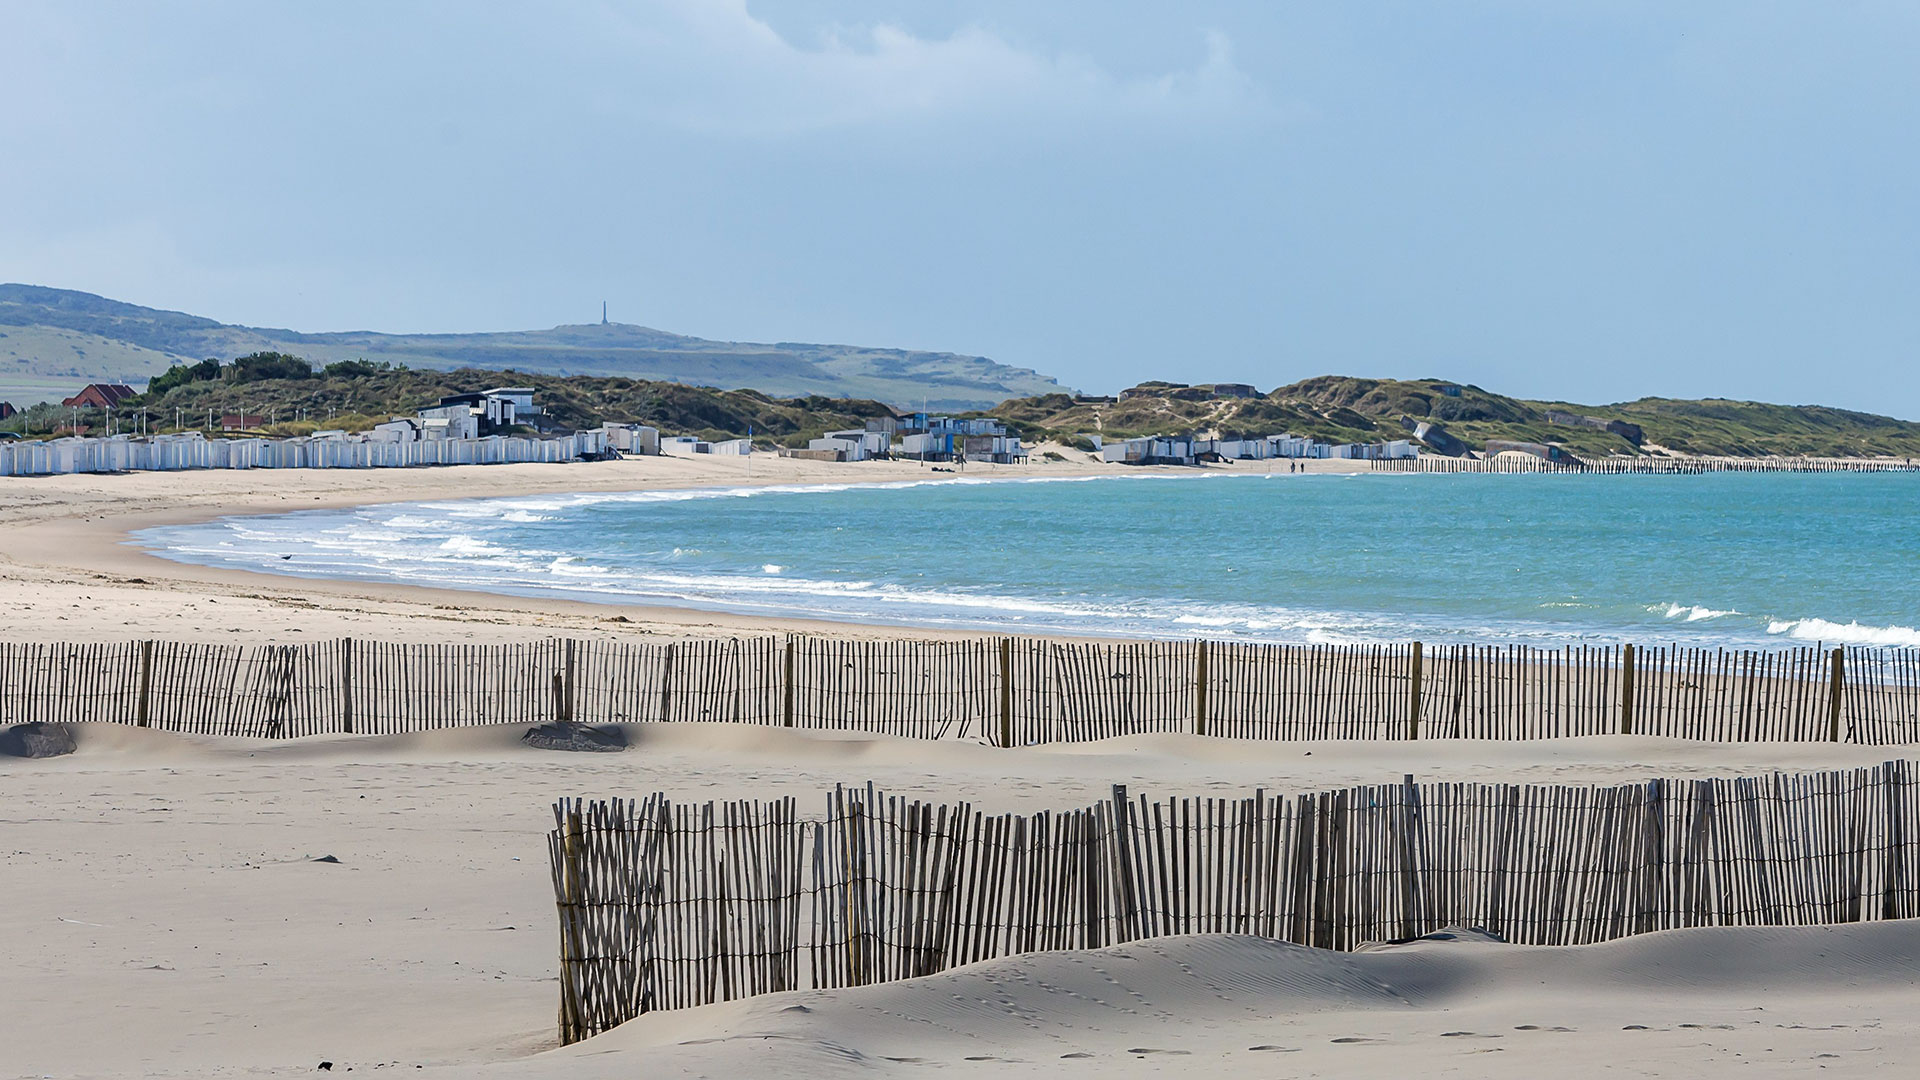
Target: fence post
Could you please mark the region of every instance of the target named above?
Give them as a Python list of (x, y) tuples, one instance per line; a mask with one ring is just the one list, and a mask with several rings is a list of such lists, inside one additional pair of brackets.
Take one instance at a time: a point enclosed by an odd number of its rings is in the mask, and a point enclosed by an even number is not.
[(1001, 638), (1000, 649), (1001, 686), (1000, 746), (1008, 748), (1012, 747), (1012, 705), (1013, 701), (1012, 680), (1012, 666), (1013, 638)]
[(354, 732), (353, 711), (353, 661), (354, 651), (352, 638), (346, 638), (338, 641), (341, 652), (341, 663), (340, 709), (342, 721), (342, 732), (350, 734)]
[(570, 638), (565, 641), (564, 664), (564, 714), (562, 719), (570, 723), (575, 720), (577, 703), (576, 678), (576, 642)]
[(1838, 646), (1832, 650), (1829, 713), (1829, 741), (1840, 742), (1840, 727), (1843, 701), (1845, 693), (1844, 648)]
[(563, 939), (560, 976), (561, 992), (561, 1040), (564, 1045), (587, 1037), (589, 1019), (585, 1014), (577, 968), (582, 957), (578, 955), (580, 910), (584, 889), (584, 833), (578, 806), (569, 808), (565, 815), (562, 843), (561, 894), (560, 902)]
[(1620, 733), (1624, 735), (1633, 735), (1634, 720), (1635, 666), (1636, 647), (1632, 644), (1625, 644), (1623, 648), (1621, 687), (1621, 722)]
[(1203, 639), (1198, 644), (1195, 686), (1195, 734), (1201, 736), (1207, 735), (1207, 691), (1209, 660), (1209, 642)]
[(1114, 862), (1113, 880), (1119, 893), (1119, 907), (1117, 913), (1117, 933), (1113, 943), (1137, 940), (1144, 936), (1143, 929), (1138, 925), (1140, 912), (1135, 875), (1134, 838), (1131, 824), (1130, 803), (1125, 785), (1115, 784), (1112, 788), (1112, 844), (1110, 849)]
[(150, 716), (152, 661), (154, 642), (150, 639), (141, 641), (140, 656), (140, 671), (136, 715), (137, 726), (150, 727)]
[(795, 718), (795, 650), (794, 635), (790, 634), (786, 637), (784, 648), (783, 677), (783, 716), (784, 726), (790, 728), (794, 726)]
[(671, 704), (671, 687), (677, 643), (666, 644), (661, 681), (659, 720), (666, 723), (671, 720), (670, 710)]
[(1401, 789), (1399, 844), (1399, 859), (1401, 914), (1400, 938), (1410, 940), (1425, 933), (1426, 929), (1420, 885), (1420, 875), (1425, 863), (1419, 856), (1424, 852), (1420, 841), (1423, 823), (1420, 792), (1413, 774), (1404, 774)]
[(1418, 740), (1422, 702), (1423, 666), (1423, 643), (1417, 640), (1412, 644), (1410, 705), (1409, 722), (1409, 737), (1413, 740)]

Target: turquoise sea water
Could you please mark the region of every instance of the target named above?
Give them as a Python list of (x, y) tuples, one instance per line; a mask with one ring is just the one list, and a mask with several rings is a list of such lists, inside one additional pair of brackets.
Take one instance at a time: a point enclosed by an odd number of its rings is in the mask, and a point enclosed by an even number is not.
[(1631, 641), (1750, 646), (1826, 642), (1920, 645), (1920, 477), (1888, 474), (1654, 476), (1245, 474), (744, 489), (546, 496), (404, 504), (244, 518), (144, 531), (136, 541), (181, 561), (286, 574), (401, 582), (516, 594), (1000, 631), (1299, 641)]

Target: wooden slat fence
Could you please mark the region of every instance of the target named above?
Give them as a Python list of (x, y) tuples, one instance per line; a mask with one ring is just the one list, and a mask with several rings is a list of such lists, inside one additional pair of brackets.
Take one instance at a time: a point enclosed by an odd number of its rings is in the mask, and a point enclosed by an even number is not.
[(1841, 735), (1848, 741), (1871, 745), (1905, 744), (1920, 741), (1920, 649), (1854, 647), (1845, 652), (1845, 678), (1833, 680), (1841, 685), (1845, 729)]
[[(775, 637), (693, 639), (663, 643), (592, 641), (571, 643), (572, 653), (563, 650), (552, 673), (564, 676), (558, 697), (572, 703), (566, 717), (580, 722), (715, 721), (778, 725), (785, 722), (784, 690), (786, 683), (783, 639)], [(567, 656), (574, 656), (573, 667), (566, 666)]]
[(1911, 459), (1779, 458), (1572, 458), (1563, 462), (1551, 462), (1532, 455), (1508, 454), (1487, 458), (1426, 457), (1369, 460), (1369, 469), (1374, 472), (1459, 473), (1533, 473), (1546, 472), (1597, 475), (1700, 475), (1725, 472), (1805, 473), (1863, 473), (1920, 471), (1920, 465)]
[(1041, 950), (1094, 948), (1149, 937), (1196, 933), (1247, 933), (1338, 950), (1468, 926), (1525, 944), (1579, 944), (1680, 927), (1823, 924), (1920, 917), (1920, 791), (1910, 762), (1892, 761), (1872, 769), (1728, 779), (1662, 780), (1613, 787), (1403, 782), (1305, 794), (1151, 800), (1115, 788), (1111, 800), (1061, 812), (990, 815), (968, 804), (931, 804), (865, 790), (836, 789), (819, 819), (799, 819), (792, 801), (674, 805), (658, 795), (637, 803), (563, 801), (551, 845), (562, 936), (562, 1035), (573, 1042), (643, 1013), (788, 989), (864, 985), (934, 973), (974, 961)]
[(1008, 642), (1010, 685), (1005, 746), (1094, 740), (1130, 734), (1195, 730), (1197, 698), (1195, 690), (1201, 650), (1198, 642), (1077, 643), (1044, 639), (1013, 639)]
[(191, 733), (283, 737), (333, 733), (377, 734), (496, 724), (720, 721), (1022, 746), (1162, 731), (1263, 740), (1400, 739), (1545, 739), (1620, 733), (1719, 741), (1838, 741), (1883, 745), (1920, 742), (1920, 649), (1804, 646), (1768, 651), (1633, 646), (1275, 645), (1217, 642), (1085, 642), (1012, 638), (865, 641), (794, 635), (653, 642), (557, 639), (498, 645), (406, 644), (345, 640), (290, 646), (138, 641), (90, 645), (0, 643), (0, 724), (33, 720), (122, 722)]
[(1001, 649), (995, 641), (838, 640), (815, 637), (792, 637), (784, 643), (789, 690), (788, 727), (874, 732), (926, 739), (957, 738), (998, 739), (1002, 689)]
[(1395, 739), (1411, 737), (1408, 723), (1413, 682), (1413, 650), (1411, 646), (1270, 645), (1208, 642), (1201, 645), (1206, 655), (1205, 716), (1196, 729), (1205, 734), (1236, 738), (1291, 740), (1318, 739)]

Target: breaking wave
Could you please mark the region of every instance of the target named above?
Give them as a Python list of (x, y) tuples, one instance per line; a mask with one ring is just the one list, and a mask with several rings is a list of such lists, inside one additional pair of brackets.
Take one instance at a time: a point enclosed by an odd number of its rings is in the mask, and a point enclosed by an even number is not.
[(1856, 621), (1843, 624), (1816, 618), (1795, 620), (1774, 620), (1769, 622), (1767, 632), (1772, 635), (1782, 635), (1796, 640), (1858, 645), (1897, 647), (1920, 647), (1920, 630), (1912, 627), (1864, 625)]
[[(1737, 616), (1743, 614), (1736, 610), (1718, 610), (1702, 606), (1689, 606), (1677, 604), (1664, 605), (1664, 618), (1671, 620), (1683, 618), (1687, 622), (1695, 622), (1732, 616)], [(1662, 606), (1656, 606), (1648, 609), (1657, 613), (1662, 612)]]

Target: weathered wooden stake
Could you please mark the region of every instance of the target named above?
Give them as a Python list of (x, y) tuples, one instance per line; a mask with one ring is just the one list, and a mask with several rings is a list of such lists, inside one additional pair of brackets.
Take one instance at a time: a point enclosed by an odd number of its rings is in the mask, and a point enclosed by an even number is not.
[(152, 661), (154, 642), (149, 639), (141, 642), (140, 659), (140, 679), (137, 706), (136, 721), (138, 726), (145, 727), (150, 726), (150, 712)]
[(1004, 748), (1009, 748), (1013, 745), (1012, 738), (1012, 709), (1013, 703), (1012, 668), (1013, 642), (1012, 638), (1002, 638), (1000, 650), (1001, 688), (1000, 744)]
[(1636, 649), (1634, 645), (1628, 644), (1623, 647), (1621, 687), (1621, 735), (1633, 735), (1634, 719), (1635, 674), (1635, 659)]
[(675, 643), (669, 643), (665, 648), (661, 682), (659, 719), (663, 722), (670, 722), (671, 692), (676, 647)]
[(585, 874), (584, 831), (579, 813), (575, 811), (567, 814), (563, 845), (562, 893), (560, 898), (562, 937), (560, 982), (562, 994), (560, 1023), (563, 1043), (578, 1041), (588, 1034), (588, 1018), (584, 1014), (576, 968), (580, 956), (576, 956), (577, 928)]
[(1829, 709), (1829, 729), (1830, 741), (1839, 742), (1841, 738), (1840, 727), (1843, 701), (1845, 693), (1844, 649), (1837, 647), (1832, 650), (1831, 663), (1831, 679)]
[(1409, 737), (1414, 740), (1418, 740), (1421, 713), (1423, 672), (1423, 644), (1416, 640), (1412, 646), (1412, 656), (1409, 725)]
[(1207, 735), (1207, 704), (1209, 644), (1206, 640), (1201, 640), (1198, 645), (1196, 668), (1195, 733), (1201, 736)]
[(1119, 896), (1116, 942), (1131, 941), (1146, 936), (1139, 923), (1140, 914), (1137, 902), (1137, 887), (1134, 870), (1136, 865), (1130, 812), (1131, 808), (1125, 785), (1112, 785), (1113, 831), (1111, 850), (1114, 858), (1114, 880)]
[(577, 642), (569, 638), (565, 642), (565, 676), (562, 720), (573, 722), (576, 715), (576, 682), (575, 678), (576, 666), (575, 647)]
[(784, 726), (790, 728), (794, 726), (795, 718), (795, 644), (793, 635), (788, 635), (785, 642), (784, 653), (784, 662), (783, 691), (784, 699), (783, 712)]
[(340, 708), (343, 733), (354, 733), (353, 704), (353, 661), (354, 651), (352, 639), (341, 639), (339, 645), (341, 652), (341, 665)]

